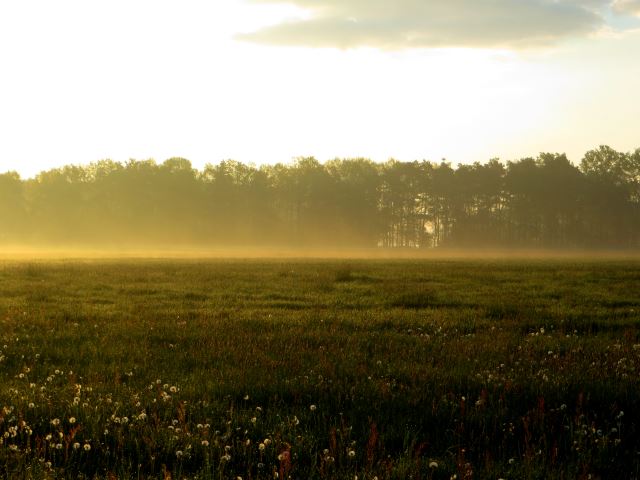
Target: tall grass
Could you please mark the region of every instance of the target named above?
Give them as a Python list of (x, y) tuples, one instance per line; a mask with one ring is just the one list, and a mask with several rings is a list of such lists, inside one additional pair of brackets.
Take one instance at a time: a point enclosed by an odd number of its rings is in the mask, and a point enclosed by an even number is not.
[(353, 261), (348, 264), (329, 261), (103, 261), (0, 263), (0, 476), (7, 478), (348, 478), (383, 479), (408, 478), (638, 478), (640, 474), (639, 293), (640, 263), (543, 261)]

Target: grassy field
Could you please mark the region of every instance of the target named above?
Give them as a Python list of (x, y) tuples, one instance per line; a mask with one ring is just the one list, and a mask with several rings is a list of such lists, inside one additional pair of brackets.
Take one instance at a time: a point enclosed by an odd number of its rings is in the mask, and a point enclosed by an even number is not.
[(313, 479), (317, 478), (400, 479), (640, 478), (640, 261), (518, 260), (207, 260), (132, 260), (1, 261), (0, 270), (0, 475), (4, 478), (92, 478)]

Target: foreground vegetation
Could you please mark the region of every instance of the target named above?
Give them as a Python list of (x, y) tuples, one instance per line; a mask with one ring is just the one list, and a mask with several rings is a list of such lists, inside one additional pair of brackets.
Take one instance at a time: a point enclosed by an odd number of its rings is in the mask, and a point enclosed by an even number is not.
[(0, 262), (0, 476), (6, 478), (348, 478), (353, 479), (636, 478), (640, 477), (640, 337), (640, 261), (407, 261), (215, 261), (104, 261)]

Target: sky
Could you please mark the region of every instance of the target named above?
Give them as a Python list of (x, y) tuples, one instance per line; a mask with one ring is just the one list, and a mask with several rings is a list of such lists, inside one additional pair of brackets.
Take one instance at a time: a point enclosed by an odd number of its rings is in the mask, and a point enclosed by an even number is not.
[(0, 172), (16, 170), (25, 178), (67, 164), (84, 164), (108, 158), (118, 161), (153, 158), (160, 162), (175, 155), (189, 159), (196, 168), (229, 159), (255, 164), (289, 162), (299, 156), (314, 156), (322, 161), (334, 158), (367, 157), (376, 160), (447, 160), (455, 164), (500, 158), (505, 161), (536, 155), (541, 151), (564, 152), (577, 164), (586, 151), (602, 144), (627, 152), (640, 146), (640, 0), (216, 0), (13, 0), (0, 2)]

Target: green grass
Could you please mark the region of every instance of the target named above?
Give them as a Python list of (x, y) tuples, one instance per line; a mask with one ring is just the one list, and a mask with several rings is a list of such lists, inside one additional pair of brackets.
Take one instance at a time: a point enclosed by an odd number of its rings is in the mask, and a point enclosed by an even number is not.
[(103, 261), (3, 262), (0, 268), (0, 478), (266, 478), (425, 479), (507, 479), (638, 478), (640, 474), (640, 261), (473, 261), (469, 260), (323, 261), (246, 260), (220, 261)]

